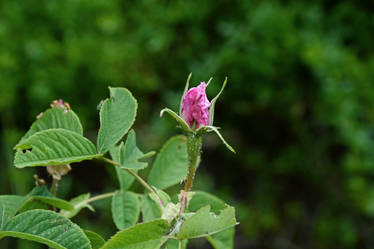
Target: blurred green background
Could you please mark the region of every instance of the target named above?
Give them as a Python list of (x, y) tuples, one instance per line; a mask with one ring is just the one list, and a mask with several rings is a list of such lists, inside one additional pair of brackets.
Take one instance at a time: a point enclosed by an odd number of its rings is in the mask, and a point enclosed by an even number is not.
[[(213, 75), (214, 79), (207, 91), (211, 99), (218, 91), (225, 76), (229, 76), (229, 83), (216, 108), (216, 125), (221, 127), (224, 135), (237, 151), (236, 155), (229, 153), (214, 135), (205, 137), (203, 160), (194, 188), (209, 191), (236, 207), (239, 222), (234, 245), (238, 249), (257, 248), (374, 248), (374, 48), (374, 3), (370, 1), (323, 1), (241, 0), (171, 1), (141, 0), (135, 1), (113, 0), (0, 0), (0, 194), (26, 194), (34, 185), (33, 174), (37, 173), (50, 182), (43, 168), (16, 169), (12, 165), (13, 156), (12, 147), (24, 133), (40, 112), (48, 108), (52, 100), (62, 98), (69, 103), (82, 120), (86, 135), (95, 142), (98, 123), (97, 104), (108, 95), (107, 85), (128, 87), (139, 101), (138, 117), (135, 126), (143, 151), (158, 150), (169, 137), (180, 132), (171, 118), (159, 118), (159, 111), (166, 106), (176, 110), (189, 72), (193, 72), (192, 83), (197, 84)], [(59, 191), (61, 197), (69, 198), (89, 191), (94, 194), (115, 190), (118, 186), (113, 169), (94, 161), (74, 165), (72, 174), (62, 180)], [(84, 211), (73, 221), (88, 229), (95, 230), (108, 239), (115, 231), (110, 212), (110, 200), (95, 202), (96, 212)], [(0, 248), (38, 249), (44, 248), (35, 243), (7, 238), (0, 241)], [(211, 248), (202, 240), (197, 242), (190, 248)], [(135, 184), (134, 189), (140, 191), (141, 187)]]

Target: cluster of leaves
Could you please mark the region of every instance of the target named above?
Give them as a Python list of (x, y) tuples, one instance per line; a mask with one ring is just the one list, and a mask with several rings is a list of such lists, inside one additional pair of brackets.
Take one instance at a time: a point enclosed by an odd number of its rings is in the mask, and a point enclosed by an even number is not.
[[(32, 170), (20, 171), (12, 167), (11, 148), (30, 122), (46, 103), (57, 96), (67, 96), (85, 127), (85, 135), (94, 134), (97, 123), (95, 107), (99, 98), (104, 98), (107, 81), (130, 88), (143, 103), (137, 124), (139, 143), (144, 143), (143, 137), (147, 138), (147, 148), (154, 148), (174, 132), (170, 127), (175, 124), (158, 118), (160, 108), (166, 102), (175, 109), (178, 105), (181, 76), (191, 71), (199, 78), (206, 78), (211, 74), (223, 79), (223, 72), (230, 72), (229, 77), (232, 83), (217, 111), (221, 125), (237, 146), (238, 156), (234, 157), (217, 146), (213, 138), (204, 149), (204, 168), (196, 179), (198, 184), (224, 198), (235, 198), (241, 223), (237, 240), (246, 248), (246, 237), (255, 248), (288, 248), (292, 246), (304, 248), (371, 248), (374, 229), (374, 185), (373, 180), (374, 160), (372, 132), (374, 120), (374, 84), (370, 84), (374, 76), (373, 29), (373, 1), (307, 1), (262, 0), (242, 1), (213, 0), (199, 1), (160, 1), (140, 0), (129, 4), (124, 1), (80, 0), (53, 1), (43, 0), (0, 0), (0, 7), (0, 114), (0, 160), (1, 164), (0, 187), (3, 193), (25, 194), (32, 183)], [(73, 185), (65, 185), (67, 195), (77, 192), (78, 187), (87, 191), (92, 185), (89, 180), (77, 185), (78, 173), (65, 178), (65, 182), (73, 179)], [(87, 174), (93, 177), (106, 172), (99, 167), (93, 167)], [(216, 165), (235, 165), (235, 170), (228, 174), (226, 168)], [(0, 244), (5, 248), (16, 247), (3, 240)], [(111, 221), (100, 215), (101, 222), (109, 225)], [(214, 85), (207, 94), (219, 91)], [(106, 179), (107, 188), (114, 188)]]
[[(107, 241), (95, 232), (84, 230), (69, 220), (85, 208), (94, 209), (88, 204), (96, 199), (87, 194), (79, 195), (68, 202), (53, 196), (45, 186), (36, 186), (27, 196), (6, 195), (0, 197), (0, 239), (7, 236), (36, 241), (57, 249), (122, 249), (141, 248), (156, 249), (162, 246), (166, 248), (186, 248), (189, 239), (204, 237), (217, 249), (233, 248), (234, 227), (237, 223), (235, 217), (235, 210), (216, 197), (204, 192), (189, 192), (187, 212), (180, 214), (180, 198), (176, 196), (172, 198), (163, 190), (186, 179), (188, 164), (185, 136), (176, 136), (169, 139), (159, 152), (148, 177), (148, 181), (151, 186), (151, 192), (135, 193), (128, 190), (135, 179), (143, 181), (136, 172), (147, 167), (148, 163), (143, 160), (155, 154), (154, 152), (144, 153), (136, 146), (136, 134), (131, 128), (136, 116), (137, 102), (130, 92), (124, 88), (109, 88), (111, 97), (102, 102), (100, 110), (100, 126), (96, 145), (83, 136), (83, 129), (78, 117), (72, 110), (64, 106), (55, 106), (41, 114), (14, 148), (16, 151), (14, 165), (19, 168), (39, 166), (46, 166), (50, 167), (79, 162), (85, 160), (100, 159), (115, 165), (121, 188), (108, 196), (112, 196), (112, 212), (113, 220), (119, 231)], [(105, 157), (107, 153), (111, 155), (112, 160)], [(120, 141), (127, 134), (126, 142)]]

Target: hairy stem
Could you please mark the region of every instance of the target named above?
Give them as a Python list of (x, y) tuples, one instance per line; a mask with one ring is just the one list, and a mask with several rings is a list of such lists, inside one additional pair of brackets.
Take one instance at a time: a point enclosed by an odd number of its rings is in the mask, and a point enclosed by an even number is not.
[(202, 143), (202, 139), (200, 135), (194, 134), (189, 134), (187, 140), (188, 164), (188, 173), (187, 178), (185, 184), (184, 190), (181, 201), (181, 208), (179, 214), (180, 214), (184, 213), (185, 205), (186, 207), (187, 195), (188, 193), (192, 188), (193, 183), (196, 170), (200, 161)]
[[(156, 196), (158, 200), (161, 207), (163, 208), (165, 207), (163, 202), (162, 201), (162, 200), (158, 194), (148, 183), (132, 170), (130, 169), (124, 169), (126, 170), (132, 175), (147, 189)], [(101, 159), (115, 166), (119, 167), (120, 165), (119, 163), (110, 159), (103, 157), (101, 157)]]

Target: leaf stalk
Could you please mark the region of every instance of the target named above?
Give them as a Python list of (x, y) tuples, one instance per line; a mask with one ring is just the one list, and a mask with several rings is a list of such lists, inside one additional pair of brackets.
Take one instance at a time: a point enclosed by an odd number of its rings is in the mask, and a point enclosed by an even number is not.
[[(158, 194), (149, 184), (136, 173), (132, 170), (131, 169), (123, 168), (126, 170), (132, 175), (147, 189), (156, 196), (158, 200), (161, 207), (163, 208), (165, 207), (160, 196)], [(108, 158), (104, 157), (100, 157), (102, 160), (115, 166), (120, 167), (120, 164), (117, 162)], [(121, 169), (123, 169), (122, 167)]]

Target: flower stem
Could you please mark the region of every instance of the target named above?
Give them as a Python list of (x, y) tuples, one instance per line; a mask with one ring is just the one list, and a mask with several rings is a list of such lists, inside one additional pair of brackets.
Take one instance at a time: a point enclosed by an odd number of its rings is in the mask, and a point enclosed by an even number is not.
[[(165, 207), (163, 202), (162, 201), (162, 200), (158, 194), (148, 183), (132, 170), (131, 169), (123, 168), (126, 170), (132, 175), (147, 189), (156, 196), (158, 200), (161, 207), (163, 208)], [(100, 159), (113, 165), (118, 167), (121, 165), (117, 162), (112, 160), (105, 157), (101, 157)]]
[(180, 214), (184, 213), (185, 205), (186, 207), (187, 195), (190, 190), (191, 190), (193, 183), (196, 170), (197, 169), (200, 162), (201, 152), (202, 142), (202, 138), (200, 135), (196, 134), (189, 134), (187, 138), (187, 142), (188, 164), (188, 173), (187, 178), (185, 184), (184, 192), (182, 196), (181, 203), (181, 208), (179, 214)]

